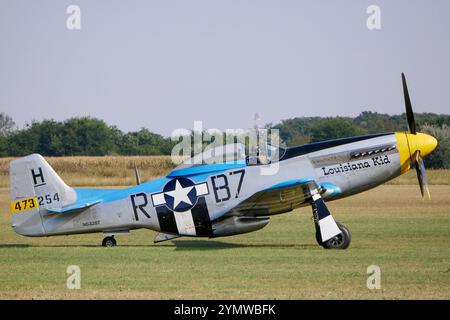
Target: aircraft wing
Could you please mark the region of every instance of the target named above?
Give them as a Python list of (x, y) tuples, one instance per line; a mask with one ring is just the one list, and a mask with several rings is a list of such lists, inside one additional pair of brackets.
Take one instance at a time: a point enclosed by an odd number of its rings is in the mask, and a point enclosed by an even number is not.
[(311, 179), (302, 179), (298, 180), (292, 180), (278, 184), (257, 192), (228, 211), (224, 216), (243, 216), (259, 216), (270, 215), (287, 212), (297, 208), (311, 198), (310, 190), (319, 189), (320, 193), (326, 190), (322, 187), (317, 185), (315, 181)]
[(340, 189), (332, 183), (327, 183), (317, 184), (313, 179), (302, 179), (298, 180), (292, 180), (275, 185), (255, 193), (226, 212), (223, 216), (238, 219), (260, 219), (256, 223), (260, 225), (259, 229), (267, 224), (268, 220), (267, 216), (277, 214), (288, 212), (299, 207), (307, 202), (312, 205), (317, 232), (320, 232), (321, 242), (327, 241), (341, 233), (341, 232), (334, 219), (326, 206), (321, 194), (334, 196), (340, 193)]

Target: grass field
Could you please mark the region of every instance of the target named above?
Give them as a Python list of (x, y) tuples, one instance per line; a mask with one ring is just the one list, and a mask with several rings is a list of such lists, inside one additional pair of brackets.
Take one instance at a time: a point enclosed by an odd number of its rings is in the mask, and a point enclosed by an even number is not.
[[(429, 176), (432, 200), (422, 202), (414, 174), (408, 174), (393, 182), (356, 196), (329, 203), (335, 218), (348, 226), (352, 233), (352, 245), (345, 251), (324, 250), (315, 243), (310, 208), (303, 208), (288, 214), (273, 217), (270, 224), (263, 230), (244, 235), (214, 239), (198, 239), (184, 238), (154, 245), (152, 241), (155, 233), (147, 230), (133, 231), (130, 235), (118, 236), (119, 247), (103, 248), (99, 246), (103, 235), (95, 234), (41, 238), (28, 238), (15, 234), (10, 226), (9, 196), (6, 159), (0, 159), (0, 299), (12, 298), (55, 299), (112, 299), (123, 298), (152, 299), (415, 299), (450, 299), (450, 175), (448, 171), (430, 171)], [(133, 162), (137, 163), (144, 178), (148, 179), (166, 173), (172, 166), (167, 157), (54, 158), (49, 161), (70, 185), (121, 185), (134, 183)], [(66, 289), (66, 270), (68, 265), (78, 265), (81, 269), (81, 290)], [(381, 269), (381, 290), (369, 290), (366, 286), (368, 265), (378, 265)]]

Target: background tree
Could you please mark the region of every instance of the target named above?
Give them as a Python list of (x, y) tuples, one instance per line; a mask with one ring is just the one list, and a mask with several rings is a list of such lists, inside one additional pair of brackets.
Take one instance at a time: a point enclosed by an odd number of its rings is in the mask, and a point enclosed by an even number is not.
[(407, 130), (407, 126), (406, 115), (403, 120), (402, 116), (392, 116), (369, 111), (364, 111), (353, 120), (356, 125), (371, 135), (371, 133), (390, 132), (403, 131)]
[(335, 117), (337, 118), (326, 118), (318, 122), (311, 130), (311, 141), (313, 142), (353, 136), (365, 134), (365, 130), (361, 128), (354, 124), (353, 120), (349, 118)]
[(424, 160), (427, 167), (432, 168), (450, 168), (450, 127), (445, 124), (441, 126), (435, 125), (422, 125), (422, 131), (429, 134), (433, 135), (438, 141), (438, 145), (434, 152), (427, 156)]
[(64, 122), (61, 134), (62, 146), (63, 154), (73, 156), (78, 155), (97, 156), (101, 156), (113, 153), (115, 151), (114, 140), (114, 131), (103, 120), (87, 117), (81, 118), (73, 118)]
[(147, 129), (141, 127), (141, 130), (137, 132), (133, 132), (127, 133), (123, 135), (118, 147), (120, 153), (126, 155), (153, 155), (170, 154), (173, 145), (170, 139), (162, 137), (162, 136), (151, 132)]
[(4, 136), (8, 135), (12, 131), (15, 124), (12, 118), (4, 113), (2, 111), (0, 114), (0, 136)]

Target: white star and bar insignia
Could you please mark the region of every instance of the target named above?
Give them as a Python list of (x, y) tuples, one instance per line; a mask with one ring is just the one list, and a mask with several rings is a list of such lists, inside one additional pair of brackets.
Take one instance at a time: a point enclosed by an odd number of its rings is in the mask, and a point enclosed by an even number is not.
[(164, 187), (162, 192), (153, 194), (151, 195), (154, 207), (165, 205), (170, 210), (176, 212), (184, 212), (193, 208), (196, 204), (199, 197), (209, 194), (207, 182), (196, 184), (191, 180), (187, 178), (182, 177), (170, 180)]

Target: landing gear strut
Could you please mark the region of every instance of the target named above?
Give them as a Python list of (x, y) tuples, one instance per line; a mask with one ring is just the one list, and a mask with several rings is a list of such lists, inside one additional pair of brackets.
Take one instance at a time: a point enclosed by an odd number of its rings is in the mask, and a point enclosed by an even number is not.
[(112, 247), (117, 245), (117, 241), (114, 238), (114, 236), (108, 236), (104, 238), (102, 242), (102, 246), (105, 247)]
[[(311, 193), (312, 195), (311, 203), (316, 231), (316, 240), (318, 244), (327, 249), (346, 249), (349, 247), (351, 240), (351, 235), (347, 227), (342, 224), (335, 222), (325, 203), (317, 189), (313, 189)], [(325, 237), (325, 241), (321, 240)]]

